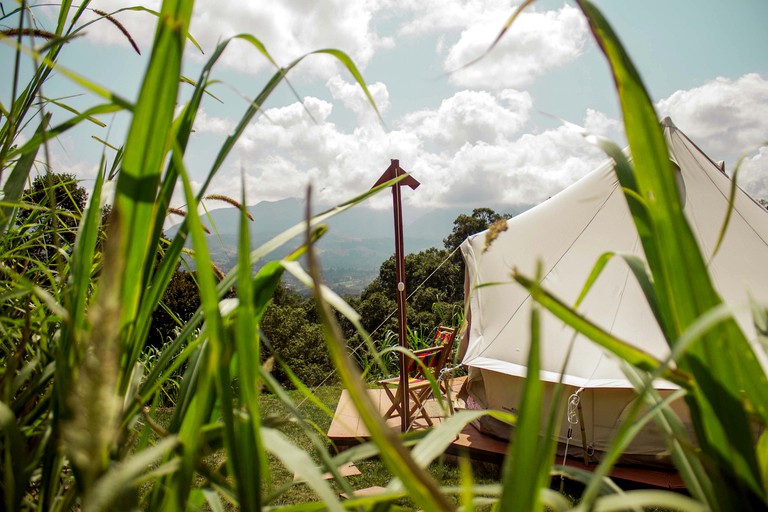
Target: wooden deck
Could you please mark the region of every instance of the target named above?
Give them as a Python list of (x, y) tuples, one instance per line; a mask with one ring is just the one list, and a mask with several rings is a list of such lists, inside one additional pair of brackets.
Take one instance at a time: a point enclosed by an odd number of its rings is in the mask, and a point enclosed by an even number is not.
[[(343, 390), (333, 419), (327, 434), (339, 451), (367, 440), (369, 434), (347, 392)], [(451, 455), (468, 454), (473, 460), (501, 464), (507, 449), (508, 443), (481, 433), (471, 425), (467, 425), (447, 451)], [(685, 488), (680, 476), (675, 472), (634, 466), (615, 466), (610, 476), (615, 480), (623, 481), (635, 486), (647, 486), (660, 488), (681, 490)], [(369, 395), (382, 414), (390, 407), (390, 402), (382, 389), (369, 389)], [(596, 466), (592, 465), (587, 466), (581, 461), (571, 457), (565, 462), (569, 466), (593, 471)], [(430, 408), (430, 415), (436, 425), (443, 419), (439, 407), (434, 404)], [(394, 430), (400, 430), (400, 418), (389, 418), (387, 423)], [(422, 418), (414, 422), (413, 429), (424, 429), (428, 427)], [(461, 386), (460, 380), (453, 385), (456, 390)], [(556, 464), (562, 464), (562, 459), (557, 459)]]

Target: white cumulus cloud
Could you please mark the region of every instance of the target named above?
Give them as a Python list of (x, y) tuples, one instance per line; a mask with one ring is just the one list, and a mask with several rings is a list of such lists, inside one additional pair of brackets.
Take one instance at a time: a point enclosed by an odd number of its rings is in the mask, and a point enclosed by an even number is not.
[(768, 200), (768, 146), (762, 146), (754, 153), (743, 160), (738, 176), (738, 184), (755, 199), (759, 199)]
[[(527, 117), (531, 101), (524, 93), (506, 91), (497, 95), (465, 91), (457, 94), (433, 110), (424, 110), (393, 124), (397, 129), (388, 130), (378, 123), (369, 123), (348, 131), (330, 122), (333, 106), (316, 98), (306, 97), (303, 102), (269, 110), (247, 130), (238, 148), (246, 175), (249, 201), (268, 200), (302, 196), (308, 184), (312, 182), (318, 200), (337, 203), (366, 191), (386, 168), (391, 158), (399, 158), (401, 166), (416, 177), (422, 186), (404, 195), (405, 201), (422, 207), (489, 204), (529, 205), (543, 200), (576, 181), (606, 158), (601, 151), (588, 144), (576, 129), (563, 126), (534, 135), (522, 135), (520, 129)], [(239, 168), (226, 171), (214, 186), (226, 189), (239, 181)], [(391, 199), (385, 194), (373, 201), (374, 205), (387, 206)]]
[(455, 71), (450, 78), (456, 85), (474, 88), (517, 88), (531, 83), (535, 78), (548, 71), (572, 61), (582, 54), (588, 30), (583, 17), (577, 9), (566, 5), (561, 10), (541, 12), (532, 11), (521, 14), (493, 50), (471, 66), (459, 69), (479, 57), (489, 48), (502, 26), (498, 18), (479, 20), (463, 29), (458, 41), (448, 51), (444, 64), (446, 71)]
[[(214, 2), (196, 2), (189, 31), (206, 53), (210, 54), (217, 44), (224, 39), (241, 33), (250, 34), (259, 39), (279, 64), (284, 65), (310, 51), (326, 48), (336, 48), (348, 54), (359, 67), (364, 68), (378, 48), (392, 46), (392, 40), (379, 36), (372, 28), (373, 17), (378, 7), (376, 2), (333, 0), (270, 2), (244, 2), (236, 0), (218, 0)], [(253, 73), (271, 66), (252, 44), (244, 41), (234, 41), (229, 46), (220, 61), (226, 65), (241, 72)], [(122, 12), (115, 15), (144, 50), (151, 45), (156, 18), (144, 12)], [(90, 37), (105, 43), (127, 45), (125, 37), (110, 23), (103, 21), (92, 26), (88, 32)], [(317, 57), (305, 60), (298, 69), (309, 76), (328, 76), (327, 69), (330, 57)], [(91, 6), (109, 12), (134, 4), (128, 0), (95, 0)], [(143, 2), (152, 9), (159, 9), (160, 1)]]
[(437, 110), (422, 110), (406, 115), (403, 121), (403, 128), (413, 130), (426, 142), (432, 142), (439, 148), (445, 151), (454, 151), (469, 143), (473, 144), (481, 142), (492, 144), (513, 137), (529, 118), (533, 100), (528, 93), (512, 90), (504, 90), (497, 96), (485, 91), (461, 91), (442, 101)]
[(707, 152), (713, 160), (725, 160), (733, 164), (741, 153), (753, 150), (768, 138), (768, 80), (757, 73), (751, 73), (734, 80), (720, 77), (693, 89), (678, 91), (657, 103), (657, 108), (661, 116), (670, 116), (675, 124)]
[(495, 20), (497, 24), (496, 32), (501, 29), (501, 25), (514, 11), (514, 6), (507, 0), (399, 0), (390, 2), (390, 7), (410, 13), (400, 26), (399, 31), (400, 36), (417, 35), (459, 29), (463, 29), (484, 20), (488, 21)]
[[(326, 84), (334, 99), (341, 101), (344, 105), (356, 114), (358, 119), (358, 125), (363, 125), (377, 120), (376, 112), (359, 84), (344, 81), (339, 75), (336, 75), (329, 79)], [(365, 84), (380, 114), (384, 114), (389, 106), (389, 93), (385, 84), (378, 82), (377, 83)]]

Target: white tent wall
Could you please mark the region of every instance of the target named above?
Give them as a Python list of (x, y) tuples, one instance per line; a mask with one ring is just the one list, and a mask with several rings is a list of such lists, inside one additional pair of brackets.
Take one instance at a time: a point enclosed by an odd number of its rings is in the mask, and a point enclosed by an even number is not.
[[(582, 389), (579, 395), (582, 408), (582, 417), (590, 461), (599, 462), (609, 447), (617, 428), (624, 422), (630, 407), (636, 396), (633, 390), (625, 388), (609, 388), (604, 387)], [(468, 388), (473, 396), (488, 404), (490, 408), (518, 413), (517, 407), (521, 399), (524, 379), (488, 370), (473, 369)], [(650, 423), (631, 442), (620, 459), (620, 463), (665, 466), (672, 464), (663, 444), (663, 434), (655, 424)], [(568, 434), (568, 428), (572, 425), (572, 438), (569, 442), (568, 456), (581, 460), (583, 452), (582, 447), (581, 424), (570, 425), (567, 421), (566, 410), (569, 396), (578, 390), (573, 386), (564, 386), (558, 406), (562, 415), (560, 429), (556, 433), (559, 444), (558, 454), (563, 455)], [(479, 428), (485, 433), (504, 438), (510, 436), (510, 428), (495, 421), (484, 420), (478, 423)], [(543, 398), (540, 409), (543, 425), (551, 409), (555, 384), (551, 382), (544, 382)], [(672, 409), (680, 416), (689, 435), (693, 435), (686, 406), (682, 400), (672, 402)], [(665, 398), (673, 390), (660, 390), (661, 399)], [(648, 409), (644, 406), (640, 414)]]
[[(488, 409), (516, 409), (528, 355), (531, 299), (525, 289), (510, 280), (513, 267), (529, 277), (535, 277), (537, 265), (541, 264), (542, 286), (568, 304), (574, 304), (600, 255), (610, 251), (644, 256), (642, 246), (610, 161), (542, 204), (509, 220), (505, 231), (485, 250), (485, 232), (469, 237), (461, 246), (466, 265), (470, 292), (468, 313), (471, 320), (463, 362), (470, 368), (469, 388)], [(768, 305), (768, 213), (738, 188), (731, 220), (719, 251), (712, 256), (728, 209), (731, 180), (666, 118), (663, 123), (671, 159), (678, 167), (685, 212), (708, 264), (716, 288), (726, 302), (738, 308), (736, 318), (749, 337), (754, 338), (755, 331), (747, 305), (749, 296)], [(607, 446), (619, 424), (626, 405), (635, 394), (616, 360), (589, 339), (579, 335), (545, 310), (541, 316), (541, 379), (552, 384), (561, 380), (572, 390), (583, 387), (582, 400), (588, 439), (597, 451)], [(663, 360), (670, 350), (638, 284), (623, 258), (612, 258), (578, 309), (585, 317), (620, 338)], [(661, 438), (650, 425), (625, 453), (646, 456), (666, 451)], [(659, 380), (654, 386), (667, 393), (675, 386)], [(684, 404), (675, 404), (684, 421), (688, 419)], [(568, 425), (564, 424), (560, 434), (562, 442)], [(542, 411), (547, 412), (551, 404), (543, 404)], [(504, 283), (491, 286), (477, 287), (489, 283)]]

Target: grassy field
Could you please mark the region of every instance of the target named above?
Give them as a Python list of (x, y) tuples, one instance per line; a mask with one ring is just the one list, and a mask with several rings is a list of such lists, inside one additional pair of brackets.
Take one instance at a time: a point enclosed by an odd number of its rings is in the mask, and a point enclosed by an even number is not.
[[(360, 489), (377, 486), (386, 486), (392, 478), (391, 474), (377, 457), (373, 457), (354, 462), (361, 474), (350, 476), (349, 481), (353, 488)], [(429, 473), (444, 486), (455, 487), (460, 484), (460, 476), (457, 458), (452, 456), (443, 456), (428, 466)], [(319, 431), (327, 432), (332, 419), (324, 411), (307, 402), (299, 407), (307, 420), (316, 425)], [(478, 484), (487, 484), (498, 483), (500, 478), (500, 467), (492, 464), (473, 463), (474, 478)], [(279, 504), (301, 503), (318, 499), (317, 495), (305, 485), (298, 484), (290, 491), (280, 496)], [(315, 391), (316, 397), (333, 411), (343, 390), (340, 385), (318, 387)], [(311, 442), (304, 436), (301, 428), (291, 422), (286, 422), (281, 429), (287, 435), (300, 447), (311, 453), (313, 448)], [(272, 395), (265, 395), (262, 400), (263, 411), (265, 415), (274, 415), (278, 417), (288, 417), (288, 411), (282, 401)], [(272, 457), (269, 461), (275, 486), (290, 485), (295, 476)], [(300, 393), (293, 391), (288, 393), (300, 404), (303, 397)], [(405, 506), (413, 506), (413, 503), (401, 502)]]
[[(536, 378), (526, 379), (517, 416), (499, 411), (460, 411), (413, 445), (388, 428), (370, 399), (358, 364), (351, 358), (338, 320), (341, 315), (369, 342), (358, 312), (324, 285), (316, 243), (327, 233), (329, 219), (400, 183), (398, 178), (299, 223), (257, 248), (250, 239), (247, 212), (241, 206), (237, 266), (224, 276), (215, 271), (201, 218), (189, 214), (171, 241), (162, 232), (174, 191), (182, 192), (189, 211), (196, 211), (211, 183), (268, 97), (298, 64), (319, 54), (339, 61), (378, 112), (362, 75), (347, 54), (335, 49), (318, 49), (280, 66), (254, 34), (240, 34), (221, 42), (207, 59), (189, 94), (180, 93), (185, 47), (197, 45), (189, 32), (194, 0), (164, 0), (156, 18), (155, 44), (135, 103), (56, 64), (61, 51), (93, 23), (80, 18), (91, 2), (63, 0), (44, 46), (21, 36), (39, 32), (26, 1), (6, 15), (17, 36), (3, 39), (17, 54), (2, 76), (13, 98), (0, 108), (0, 177), (5, 178), (0, 216), (0, 325), (5, 359), (0, 367), (0, 506), (3, 510), (172, 511), (233, 508), (255, 511), (287, 503), (286, 510), (387, 509), (393, 500), (428, 512), (486, 507), (489, 495), (500, 511), (570, 510), (574, 503), (551, 488), (557, 411), (542, 419), (543, 384)], [(766, 510), (768, 493), (768, 375), (713, 286), (704, 257), (685, 218), (659, 119), (639, 74), (607, 20), (590, 0), (575, 0), (611, 69), (633, 160), (611, 142), (596, 141), (612, 159), (648, 261), (628, 261), (669, 347), (671, 356), (660, 361), (604, 331), (540, 286), (540, 276), (512, 275), (536, 301), (531, 313), (528, 375), (539, 375), (542, 308), (623, 360), (638, 395), (604, 461), (593, 472), (580, 475), (587, 484), (578, 504), (580, 509)], [(323, 438), (341, 387), (285, 391), (264, 362), (260, 324), (282, 277), (290, 273), (312, 290), (328, 356), (372, 438), (369, 454), (355, 461), (363, 474), (347, 479), (337, 474), (329, 483), (321, 474), (338, 466)], [(46, 145), (75, 126), (120, 112), (131, 116), (125, 143), (104, 149), (92, 196), (97, 197), (111, 181), (116, 194), (108, 217), (95, 200), (78, 214), (76, 233), (60, 214), (50, 174), (44, 200), (32, 203), (21, 196), (38, 160), (48, 161)], [(194, 182), (186, 166), (187, 148), (217, 63), (234, 38), (275, 66), (272, 77), (252, 94), (233, 132), (221, 145), (202, 185)], [(663, 428), (672, 456), (691, 497), (663, 491), (604, 494), (606, 479), (619, 455), (644, 424), (652, 421)], [(202, 305), (148, 369), (142, 361), (154, 312), (190, 245)], [(484, 413), (516, 424), (515, 439), (501, 470), (445, 460), (444, 451), (462, 427)], [(83, 86), (98, 104), (54, 126), (42, 85), (55, 71)], [(667, 401), (660, 398), (650, 383), (658, 377), (678, 384), (691, 413), (697, 448)], [(178, 391), (160, 430), (150, 426), (145, 408), (164, 403), (166, 386)], [(342, 503), (339, 492), (396, 482), (380, 497)], [(304, 242), (283, 259), (252, 270), (268, 255), (299, 236)], [(766, 344), (768, 317), (764, 305), (754, 306), (754, 321)], [(499, 39), (532, 1), (526, 0), (511, 14)], [(21, 66), (35, 66), (25, 85)], [(590, 279), (596, 278), (607, 260), (600, 258)], [(307, 485), (293, 482), (299, 472)]]
[[(295, 473), (286, 467), (273, 455), (268, 456), (270, 480), (261, 490), (266, 495), (275, 490), (280, 491), (269, 505), (274, 506), (298, 505), (319, 500), (318, 494), (301, 481), (297, 481)], [(275, 426), (297, 447), (309, 454), (314, 462), (319, 464), (321, 460), (314, 445), (294, 419), (284, 399), (265, 392), (260, 401), (261, 409), (265, 423)], [(379, 486), (384, 487), (390, 483), (392, 475), (377, 456), (355, 460), (354, 465), (361, 474), (348, 476), (348, 483), (356, 490)], [(327, 432), (333, 418), (324, 409), (309, 401), (304, 400), (304, 396), (300, 391), (293, 390), (286, 393), (302, 414), (304, 420), (311, 424), (321, 433)], [(433, 478), (447, 488), (458, 487), (461, 482), (460, 465), (457, 456), (445, 455), (432, 462), (427, 469)], [(473, 477), (478, 485), (498, 484), (501, 477), (501, 466), (493, 464), (471, 461)], [(334, 412), (343, 388), (340, 385), (314, 387), (313, 392), (318, 401)], [(220, 467), (226, 464), (226, 451), (221, 449), (209, 454), (205, 463), (212, 467)], [(155, 422), (164, 427), (170, 424), (173, 408), (165, 408), (155, 413)], [(411, 509), (416, 505), (408, 499), (395, 501), (395, 504)], [(331, 481), (332, 488), (340, 494), (344, 489)], [(200, 478), (196, 485), (207, 486), (211, 483)], [(329, 452), (335, 451), (329, 440), (325, 446)], [(568, 490), (580, 485), (570, 481)], [(236, 510), (231, 504), (227, 509)]]

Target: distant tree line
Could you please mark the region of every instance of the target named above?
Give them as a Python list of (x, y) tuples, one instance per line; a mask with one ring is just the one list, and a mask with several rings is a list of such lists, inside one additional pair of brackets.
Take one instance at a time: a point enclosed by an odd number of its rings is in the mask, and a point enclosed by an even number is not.
[[(409, 296), (407, 307), (408, 326), (415, 337), (429, 338), (440, 324), (455, 325), (463, 319), (464, 281), (463, 260), (458, 250), (459, 245), (470, 235), (483, 230), (498, 219), (509, 218), (488, 208), (477, 208), (469, 215), (461, 214), (454, 220), (452, 232), (444, 239), (444, 249), (432, 248), (405, 256), (407, 292)], [(334, 379), (332, 365), (324, 348), (324, 340), (317, 320), (314, 297), (305, 298), (281, 284), (276, 292), (261, 324), (265, 353), (277, 357), (273, 373), (283, 384), (290, 381), (284, 365), (307, 385), (315, 385)], [(379, 348), (393, 341), (393, 333), (397, 333), (395, 260), (393, 255), (381, 264), (378, 275), (358, 296), (345, 297), (351, 306), (360, 313), (362, 325)], [(193, 273), (178, 269), (162, 300), (166, 308), (158, 308), (153, 318), (151, 343), (159, 347), (173, 335), (175, 330), (192, 315), (200, 305)], [(349, 346), (363, 366), (370, 362), (363, 341), (350, 322), (341, 316), (339, 319)]]
[[(406, 255), (407, 311), (408, 328), (414, 337), (429, 338), (439, 324), (455, 325), (463, 319), (464, 281), (463, 261), (457, 249), (468, 236), (483, 230), (497, 220), (508, 217), (487, 208), (477, 208), (469, 215), (460, 215), (454, 220), (452, 232), (443, 240), (444, 249), (432, 248)], [(5, 263), (24, 273), (29, 261), (46, 262), (54, 269), (56, 259), (66, 258), (74, 242), (78, 224), (88, 198), (87, 191), (78, 184), (73, 174), (49, 174), (35, 179), (24, 195), (24, 202), (29, 207), (20, 209), (12, 230), (17, 237), (4, 237), (6, 241), (15, 240), (16, 249), (5, 253), (14, 256)], [(273, 297), (261, 324), (265, 357), (275, 356), (273, 374), (283, 383), (289, 383), (290, 377), (286, 368), (307, 385), (316, 385), (335, 378), (317, 317), (314, 298), (304, 298), (281, 283)], [(379, 348), (394, 341), (393, 333), (397, 333), (395, 261), (393, 255), (381, 264), (378, 275), (358, 296), (344, 297), (360, 313), (363, 326)], [(201, 304), (194, 271), (178, 267), (172, 277), (159, 307), (154, 311), (147, 346), (158, 350), (175, 337), (182, 325), (190, 319)], [(361, 347), (363, 341), (349, 321), (339, 317), (351, 350), (355, 349), (362, 366), (369, 361)], [(43, 266), (26, 272), (37, 283), (43, 283), (52, 276)], [(109, 208), (103, 211), (103, 225), (108, 223)]]

